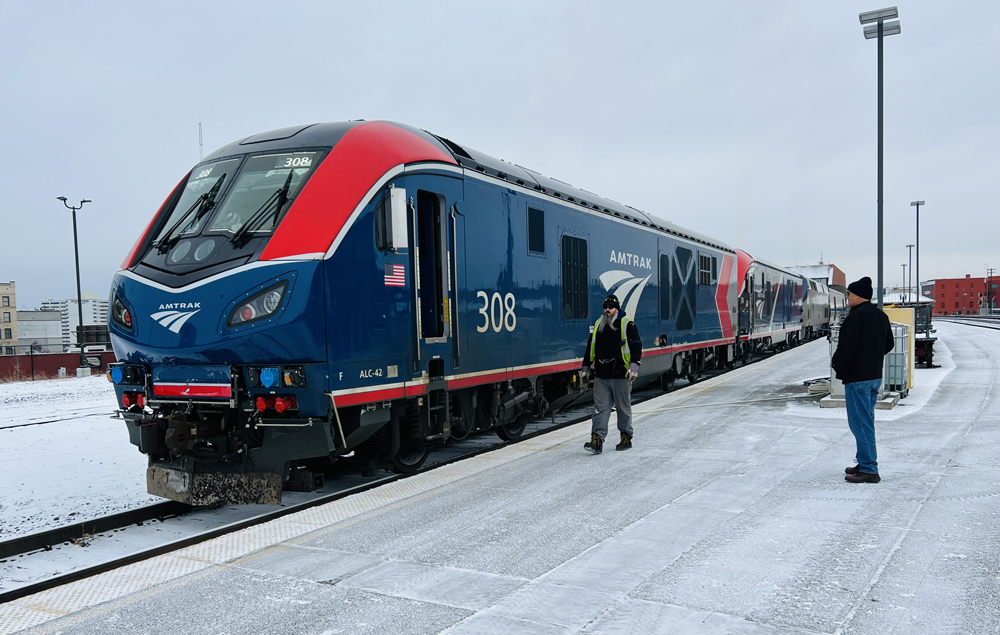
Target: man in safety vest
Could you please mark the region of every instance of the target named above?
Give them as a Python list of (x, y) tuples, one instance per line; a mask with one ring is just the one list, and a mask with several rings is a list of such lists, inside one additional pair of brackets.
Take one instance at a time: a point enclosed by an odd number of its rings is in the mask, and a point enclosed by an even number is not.
[(622, 311), (618, 298), (614, 295), (608, 295), (603, 304), (603, 315), (595, 324), (587, 343), (584, 355), (582, 372), (594, 374), (593, 393), (597, 414), (593, 417), (591, 439), (584, 447), (597, 455), (602, 452), (604, 439), (608, 431), (608, 423), (612, 407), (617, 408), (617, 426), (621, 434), (621, 440), (615, 450), (626, 450), (632, 447), (633, 429), (631, 423), (631, 382), (637, 377), (642, 350), (641, 340), (635, 322)]

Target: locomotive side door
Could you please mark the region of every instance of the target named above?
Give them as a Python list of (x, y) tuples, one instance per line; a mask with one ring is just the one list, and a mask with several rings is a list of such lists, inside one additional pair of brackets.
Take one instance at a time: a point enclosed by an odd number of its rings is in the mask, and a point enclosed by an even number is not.
[(416, 335), (417, 337), (414, 364), (415, 376), (426, 372), (429, 379), (443, 378), (453, 370), (453, 339), (458, 334), (454, 325), (455, 309), (453, 275), (455, 270), (450, 209), (460, 198), (461, 182), (450, 179), (436, 179), (422, 178), (416, 183), (410, 184), (407, 190), (411, 193), (408, 202), (413, 237), (412, 262)]

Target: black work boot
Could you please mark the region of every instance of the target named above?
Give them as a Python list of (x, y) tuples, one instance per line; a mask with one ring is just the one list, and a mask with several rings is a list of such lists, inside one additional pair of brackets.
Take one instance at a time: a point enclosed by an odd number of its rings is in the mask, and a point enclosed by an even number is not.
[(585, 449), (589, 450), (595, 454), (599, 454), (602, 453), (603, 447), (603, 440), (600, 436), (596, 434), (592, 434), (591, 439), (592, 440), (584, 444)]
[(616, 450), (619, 451), (627, 450), (632, 448), (632, 443), (631, 436), (625, 433), (621, 433), (621, 441), (616, 446)]
[(874, 473), (859, 472), (855, 474), (849, 474), (845, 476), (845, 481), (853, 483), (877, 483), (881, 481), (880, 474)]
[(848, 474), (858, 474), (860, 471), (860, 465), (853, 465), (855, 466), (845, 468), (845, 473)]

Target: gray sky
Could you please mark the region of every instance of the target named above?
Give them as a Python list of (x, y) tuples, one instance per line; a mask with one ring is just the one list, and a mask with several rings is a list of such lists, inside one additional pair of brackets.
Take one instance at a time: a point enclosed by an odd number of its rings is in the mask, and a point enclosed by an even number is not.
[[(250, 134), (299, 123), (365, 118), (401, 121), (652, 213), (783, 265), (834, 262), (852, 278), (876, 274), (876, 42), (864, 40), (857, 13), (885, 5), (854, 1), (594, 3), (578, 2), (468, 3), (205, 2), (137, 3), (5, 2), (0, 30), (0, 142), (2, 202), (0, 281), (16, 280), (19, 308), (34, 308), (42, 298), (75, 296), (70, 214), (55, 197), (93, 199), (79, 215), (83, 290), (107, 293), (112, 275), (169, 191), (198, 159), (198, 122), (204, 125), (205, 152)], [(970, 1), (900, 3), (902, 33), (885, 41), (885, 279), (898, 284), (914, 232), (913, 200), (927, 200), (921, 212), (921, 278), (983, 276), (987, 264), (1000, 268), (1000, 2)]]

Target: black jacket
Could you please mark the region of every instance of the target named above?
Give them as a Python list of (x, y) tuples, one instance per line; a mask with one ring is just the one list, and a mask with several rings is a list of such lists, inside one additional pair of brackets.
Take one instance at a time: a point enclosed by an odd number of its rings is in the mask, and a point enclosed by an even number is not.
[(837, 377), (845, 383), (873, 380), (882, 378), (884, 356), (894, 348), (894, 341), (889, 319), (884, 312), (870, 302), (864, 302), (851, 309), (841, 325), (837, 349), (832, 358), (831, 362)]
[[(606, 328), (601, 332), (595, 332), (592, 337), (588, 337), (583, 359), (583, 366), (591, 366), (590, 355), (591, 340), (596, 342), (594, 368), (595, 375), (603, 379), (623, 379), (628, 369), (624, 362), (621, 350), (622, 346), (621, 333), (621, 320), (624, 314), (621, 310), (614, 323), (614, 329)], [(630, 320), (627, 325), (626, 334), (630, 355), (630, 363), (639, 363), (642, 355), (642, 345), (638, 330), (634, 321)]]

